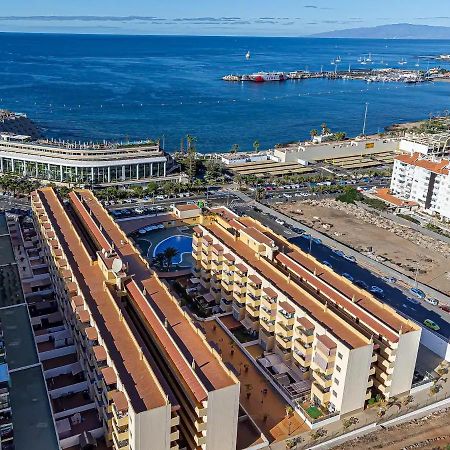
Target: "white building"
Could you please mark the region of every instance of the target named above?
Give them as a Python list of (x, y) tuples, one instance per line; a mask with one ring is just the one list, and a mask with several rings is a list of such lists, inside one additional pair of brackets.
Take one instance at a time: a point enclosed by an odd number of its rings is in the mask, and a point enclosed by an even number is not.
[(12, 173), (23, 176), (61, 183), (87, 183), (96, 185), (145, 183), (152, 180), (156, 181), (166, 179), (169, 163), (172, 159), (162, 151), (157, 143), (147, 142), (141, 142), (121, 144), (104, 143), (100, 144), (90, 144), (59, 141), (42, 140), (32, 141), (26, 136), (5, 133), (0, 135), (0, 173)]
[(424, 159), (420, 153), (414, 153), (411, 155), (400, 155), (395, 158), (391, 183), (391, 190), (392, 194), (402, 199), (417, 202), (421, 208), (430, 213), (437, 213), (443, 218), (450, 220), (450, 161), (445, 159), (436, 160)]
[(439, 134), (407, 135), (400, 142), (399, 148), (401, 152), (412, 154), (417, 153), (428, 156), (443, 157), (450, 156), (450, 133), (439, 133)]

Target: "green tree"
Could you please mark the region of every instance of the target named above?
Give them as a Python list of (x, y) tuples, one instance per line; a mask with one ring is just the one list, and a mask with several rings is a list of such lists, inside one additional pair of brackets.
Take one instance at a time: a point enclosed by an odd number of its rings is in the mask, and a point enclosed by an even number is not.
[(259, 152), (260, 142), (257, 140), (256, 139), (253, 143), (253, 148), (256, 153), (258, 153)]
[(187, 168), (189, 180), (191, 181), (195, 178), (196, 172), (196, 145), (197, 139), (196, 137), (189, 134), (186, 137), (188, 145), (187, 152)]
[(172, 247), (168, 247), (168, 248), (164, 250), (163, 254), (166, 262), (167, 269), (170, 271), (173, 261), (174, 258), (179, 255), (179, 251), (176, 248)]
[(322, 132), (322, 136), (323, 135), (330, 133), (330, 129), (326, 123), (324, 121), (321, 125)]
[(317, 129), (313, 129), (310, 131), (310, 135), (312, 139), (318, 135), (318, 131)]
[(237, 154), (235, 153), (239, 152), (240, 148), (239, 144), (233, 144), (230, 151), (231, 154)]

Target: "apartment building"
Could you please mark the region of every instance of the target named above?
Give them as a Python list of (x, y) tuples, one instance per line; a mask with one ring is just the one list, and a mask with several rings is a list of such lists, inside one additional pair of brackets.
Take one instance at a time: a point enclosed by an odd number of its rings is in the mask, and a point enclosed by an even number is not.
[(91, 192), (83, 190), (70, 194), (69, 202), (63, 202), (52, 188), (45, 188), (32, 193), (32, 205), (36, 227), (48, 262), (57, 300), (64, 322), (70, 331), (100, 421), (107, 444), (116, 449), (134, 450), (154, 448), (159, 450), (179, 448), (217, 450), (235, 449), (239, 401), (239, 383), (178, 304), (165, 284), (152, 272), (147, 263)]
[(411, 155), (415, 153), (418, 153), (423, 156), (427, 156), (441, 158), (450, 156), (450, 133), (446, 132), (441, 133), (431, 134), (423, 134), (419, 135), (415, 134), (408, 134), (400, 141), (399, 148), (400, 152), (408, 153)]
[(397, 314), (393, 309), (377, 300), (367, 292), (357, 287), (258, 222), (248, 217), (239, 217), (226, 208), (213, 208), (211, 213), (203, 216), (201, 223), (194, 229), (193, 256), (196, 262), (195, 271), (203, 287), (209, 291), (224, 312), (229, 312), (257, 337), (263, 350), (279, 355), (296, 374), (296, 379), (310, 382), (308, 395), (311, 402), (332, 412), (344, 414), (363, 409), (370, 398), (380, 394), (387, 398), (408, 392), (411, 388), (421, 332), (419, 327)]
[(406, 154), (397, 156), (394, 161), (393, 170), (390, 187), (392, 194), (402, 199), (416, 202), (423, 210), (432, 214), (438, 214), (445, 219), (450, 220), (450, 161), (446, 159), (432, 159), (428, 157), (424, 157), (419, 153), (414, 153), (410, 155)]

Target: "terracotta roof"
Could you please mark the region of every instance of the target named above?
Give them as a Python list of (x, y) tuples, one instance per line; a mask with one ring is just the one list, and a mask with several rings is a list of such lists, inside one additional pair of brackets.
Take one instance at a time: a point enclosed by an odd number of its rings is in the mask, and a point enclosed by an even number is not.
[(113, 392), (111, 396), (116, 409), (120, 412), (124, 412), (128, 411), (128, 403), (127, 399), (125, 395), (122, 391), (115, 391), (117, 392)]
[(231, 254), (229, 253), (227, 253), (223, 255), (227, 260), (232, 262), (235, 261), (235, 257)]
[(175, 205), (175, 208), (179, 210), (180, 211), (199, 211), (201, 210), (199, 206), (192, 204), (185, 204), (183, 205)]
[(416, 206), (418, 205), (418, 203), (411, 201), (403, 200), (398, 197), (397, 197), (390, 193), (390, 190), (387, 188), (381, 188), (376, 190), (375, 195), (381, 199), (382, 200), (399, 207), (403, 207)]
[(71, 298), (71, 302), (75, 307), (79, 307), (84, 305), (84, 301), (82, 297), (78, 295)]
[(247, 227), (242, 232), (246, 234), (259, 243), (264, 244), (270, 246), (274, 246), (274, 241), (260, 231), (253, 227)]
[(95, 327), (89, 327), (85, 329), (85, 332), (88, 339), (94, 341), (98, 339), (98, 333)]
[(93, 351), (95, 358), (98, 362), (106, 361), (107, 359), (107, 355), (106, 351), (104, 347), (100, 345), (93, 347)]
[(237, 270), (241, 271), (239, 272), (247, 273), (248, 271), (248, 269), (244, 264), (240, 263), (235, 266)]
[(310, 321), (305, 317), (300, 317), (302, 318), (297, 318), (297, 321), (300, 326), (304, 329), (307, 330), (311, 330), (315, 328), (313, 323)]
[(248, 280), (256, 285), (260, 285), (262, 284), (262, 280), (257, 276), (255, 274), (251, 274), (253, 275), (248, 276)]
[[(391, 308), (386, 306), (369, 294), (334, 272), (326, 270), (317, 276), (313, 274), (315, 264), (309, 256), (297, 249), (291, 248), (291, 252), (288, 256), (284, 254), (278, 254), (276, 258), (292, 270), (299, 275), (311, 285), (320, 290), (322, 294), (329, 298), (334, 302), (342, 306), (353, 315), (379, 334), (386, 337), (390, 342), (398, 342), (398, 336), (393, 330), (399, 331), (401, 329), (405, 332), (413, 330), (409, 322), (398, 314)], [(355, 296), (355, 302), (352, 301)]]
[(233, 219), (238, 219), (239, 216), (233, 212), (229, 210), (224, 207), (215, 207), (217, 208), (212, 208), (210, 211), (221, 216), (224, 219), (228, 221), (232, 220)]
[(224, 251), (223, 245), (222, 247), (220, 244), (215, 244), (212, 246), (214, 253), (218, 254)]
[(105, 383), (108, 387), (117, 383), (117, 377), (115, 372), (113, 368), (111, 367), (106, 367), (101, 370), (102, 375)]
[(317, 335), (317, 340), (322, 344), (328, 349), (331, 350), (337, 347), (337, 345), (331, 338), (326, 335)]
[(263, 291), (269, 298), (273, 299), (278, 297), (278, 293), (271, 288), (269, 287), (265, 287), (264, 286)]
[(287, 313), (294, 314), (296, 310), (295, 309), (291, 304), (285, 301), (281, 301), (279, 304), (280, 308), (287, 312)]
[(438, 161), (433, 161), (428, 159), (424, 159), (423, 156), (418, 153), (413, 153), (412, 155), (406, 154), (395, 157), (395, 159), (408, 164), (423, 168), (432, 172), (439, 174), (443, 174), (448, 175), (449, 171), (450, 161), (445, 159)]
[(80, 321), (80, 322), (85, 323), (89, 323), (90, 321), (90, 315), (88, 311), (86, 310), (81, 310), (77, 312), (78, 316), (78, 317)]
[(203, 230), (198, 226), (194, 226), (196, 227), (193, 227), (193, 232), (198, 235), (202, 235), (203, 234)]
[(233, 219), (229, 221), (229, 225), (237, 230), (245, 230), (246, 228), (246, 226), (242, 224), (242, 223), (235, 219)]
[(85, 225), (88, 229), (91, 235), (97, 242), (100, 247), (106, 250), (110, 250), (112, 245), (107, 241), (97, 225), (92, 218), (87, 209), (85, 205), (81, 201), (78, 196), (73, 190), (69, 194), (69, 198), (75, 210), (78, 214), (83, 220)]

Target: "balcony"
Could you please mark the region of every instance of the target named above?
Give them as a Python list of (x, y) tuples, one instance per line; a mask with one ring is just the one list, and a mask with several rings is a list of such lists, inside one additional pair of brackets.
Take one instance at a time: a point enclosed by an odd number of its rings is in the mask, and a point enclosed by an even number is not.
[(278, 345), (283, 349), (286, 350), (290, 350), (292, 347), (292, 339), (290, 338), (288, 338), (278, 333), (274, 336), (276, 336), (276, 340)]
[(293, 334), (293, 326), (291, 326), (287, 325), (282, 322), (277, 322), (276, 326), (277, 328), (277, 332), (284, 336), (285, 337), (292, 338)]
[(273, 333), (275, 329), (275, 320), (268, 320), (262, 317), (260, 322), (263, 329), (270, 333)]
[(293, 353), (294, 358), (302, 367), (307, 368), (311, 365), (311, 355), (309, 355), (299, 352), (296, 348)]
[(331, 387), (332, 383), (332, 376), (330, 375), (325, 375), (325, 374), (321, 372), (316, 370), (317, 371), (313, 371), (313, 375), (314, 381), (318, 384), (324, 389), (328, 389)]
[(247, 304), (246, 307), (247, 312), (254, 318), (258, 318), (260, 314), (259, 308), (254, 306), (250, 304)]
[(331, 397), (331, 393), (330, 388), (322, 388), (317, 382), (313, 382), (311, 388), (311, 398), (315, 399), (316, 398), (318, 399), (321, 405), (324, 405), (330, 401)]

